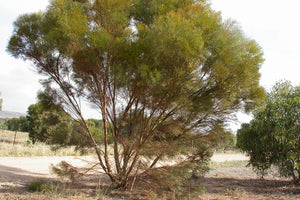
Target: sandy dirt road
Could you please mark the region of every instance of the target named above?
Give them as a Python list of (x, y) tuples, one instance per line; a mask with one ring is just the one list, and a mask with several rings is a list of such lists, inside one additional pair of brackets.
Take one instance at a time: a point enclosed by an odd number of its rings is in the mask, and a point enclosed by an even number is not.
[[(34, 180), (40, 178), (44, 178), (56, 180), (54, 176), (49, 173), (49, 167), (51, 164), (55, 165), (64, 160), (77, 167), (84, 167), (89, 165), (96, 160), (89, 156), (85, 157), (0, 157), (0, 199), (21, 199), (28, 200), (36, 199), (40, 200), (59, 199), (81, 199), (96, 199), (95, 190), (90, 188), (95, 188), (101, 179), (104, 183), (109, 180), (101, 175), (95, 176), (88, 176), (80, 180), (79, 186), (73, 185), (71, 191), (74, 192), (66, 196), (59, 196), (55, 193), (51, 196), (38, 193), (31, 193), (27, 191), (28, 184)], [(243, 200), (254, 200), (258, 199), (265, 200), (272, 200), (276, 199), (289, 200), (300, 200), (300, 186), (291, 185), (290, 180), (271, 176), (262, 181), (250, 168), (242, 166), (229, 166), (225, 163), (220, 163), (222, 166), (210, 171), (206, 176), (198, 180), (201, 186), (205, 188), (206, 192), (199, 197), (200, 200), (213, 200), (217, 199), (228, 200), (236, 199)], [(250, 159), (246, 156), (241, 154), (216, 154), (212, 157), (212, 161), (217, 162), (246, 160)], [(76, 198), (72, 195), (77, 194)]]
[[(97, 160), (91, 156), (67, 156), (63, 157), (55, 156), (50, 157), (0, 157), (0, 176), (11, 173), (18, 175), (50, 175), (49, 169), (51, 165), (57, 165), (60, 161), (65, 161), (71, 164), (76, 167), (86, 167), (92, 163), (97, 162)], [(215, 162), (235, 161), (244, 160), (248, 160), (249, 158), (242, 154), (237, 153), (235, 154), (216, 154), (210, 159)]]
[(57, 165), (60, 161), (65, 161), (77, 167), (85, 167), (89, 165), (89, 163), (96, 161), (90, 156), (82, 156), (78, 157), (72, 156), (61, 157), (57, 156), (52, 156), (54, 157), (0, 157), (0, 176), (3, 175), (11, 173), (18, 175), (34, 175), (32, 176), (39, 175), (50, 175), (50, 170), (49, 170), (51, 165)]
[[(23, 185), (29, 182), (38, 178), (54, 178), (54, 176), (50, 173), (50, 169), (51, 165), (56, 165), (63, 160), (67, 162), (76, 167), (86, 167), (91, 166), (91, 164), (96, 162), (96, 159), (91, 156), (81, 156), (77, 157), (73, 156), (63, 157), (59, 157), (53, 156), (55, 157), (0, 157), (0, 188), (11, 184), (16, 185)], [(248, 160), (248, 157), (242, 154), (216, 154), (212, 157), (212, 161), (217, 162), (231, 161), (242, 160)]]
[(0, 157), (0, 194), (2, 190), (7, 190), (7, 188), (15, 188), (19, 187), (21, 188), (25, 186), (34, 180), (42, 178), (53, 179), (56, 177), (50, 173), (51, 164), (56, 165), (63, 160), (77, 167), (84, 167), (91, 166), (90, 164), (94, 161), (93, 157), (89, 156), (85, 156), (75, 157), (71, 156), (65, 157), (59, 157), (53, 156), (55, 157)]

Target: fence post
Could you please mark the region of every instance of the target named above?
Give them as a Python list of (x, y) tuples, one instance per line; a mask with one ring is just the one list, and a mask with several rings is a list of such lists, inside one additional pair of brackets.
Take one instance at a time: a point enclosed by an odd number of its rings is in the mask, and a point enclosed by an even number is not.
[(13, 143), (13, 147), (14, 146), (16, 137), (17, 131), (15, 131)]

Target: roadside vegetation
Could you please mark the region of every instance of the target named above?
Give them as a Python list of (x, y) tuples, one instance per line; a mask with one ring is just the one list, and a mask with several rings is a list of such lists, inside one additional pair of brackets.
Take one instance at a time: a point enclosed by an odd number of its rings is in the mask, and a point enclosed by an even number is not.
[(60, 147), (53, 145), (49, 145), (45, 143), (41, 142), (37, 142), (33, 144), (29, 139), (28, 133), (24, 132), (19, 132), (3, 130), (0, 129), (0, 157), (6, 157), (39, 156), (75, 156), (88, 155), (92, 153), (88, 148), (79, 150), (74, 146)]

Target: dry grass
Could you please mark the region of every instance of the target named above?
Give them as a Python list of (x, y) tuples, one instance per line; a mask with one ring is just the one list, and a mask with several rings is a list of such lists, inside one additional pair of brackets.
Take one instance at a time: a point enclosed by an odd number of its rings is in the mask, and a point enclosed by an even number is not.
[(213, 170), (221, 168), (226, 168), (241, 167), (246, 167), (248, 165), (248, 161), (231, 161), (219, 162), (215, 162), (211, 161), (210, 164), (210, 170)]
[[(67, 147), (57, 148), (57, 146), (50, 145), (44, 144), (46, 143), (37, 142), (34, 144), (31, 143), (28, 136), (28, 133), (20, 132), (15, 133), (15, 132), (10, 131), (6, 131), (0, 130), (0, 156), (5, 157), (10, 157), (33, 156), (78, 156), (82, 155), (82, 152), (78, 151), (75, 146), (71, 146)], [(84, 153), (86, 154), (91, 154), (92, 151), (88, 150)], [(15, 138), (15, 142), (13, 145), (14, 137)], [(16, 138), (15, 136), (16, 133)]]
[(50, 146), (43, 143), (35, 143), (34, 145), (30, 144), (16, 144), (13, 146), (12, 144), (4, 143), (0, 143), (0, 155), (3, 157), (13, 157), (34, 156), (80, 156), (83, 154), (79, 151), (76, 151), (76, 149), (74, 146), (61, 148), (55, 150)]
[(15, 143), (25, 143), (29, 140), (28, 133), (24, 132), (15, 132), (11, 131), (3, 130), (0, 129), (0, 142), (12, 143), (14, 140), (15, 137)]

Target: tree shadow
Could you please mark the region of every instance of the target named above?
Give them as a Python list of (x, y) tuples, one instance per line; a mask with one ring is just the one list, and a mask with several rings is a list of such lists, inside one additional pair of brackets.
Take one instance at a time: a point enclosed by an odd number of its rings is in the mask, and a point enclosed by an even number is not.
[(12, 167), (8, 166), (0, 165), (0, 172), (1, 176), (23, 176), (22, 173), (25, 174), (30, 174), (38, 176), (44, 175), (44, 176), (47, 174), (33, 172), (21, 169), (22, 168)]
[(9, 192), (19, 193), (17, 192), (23, 193), (28, 184), (32, 181), (38, 179), (43, 179), (43, 178), (47, 179), (52, 180), (52, 178), (50, 178), (45, 174), (40, 173), (36, 173), (18, 168), (16, 167), (12, 167), (1, 165), (0, 166), (0, 193)]

